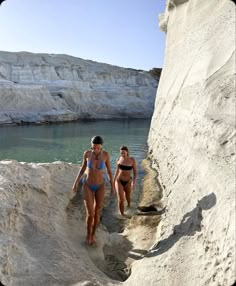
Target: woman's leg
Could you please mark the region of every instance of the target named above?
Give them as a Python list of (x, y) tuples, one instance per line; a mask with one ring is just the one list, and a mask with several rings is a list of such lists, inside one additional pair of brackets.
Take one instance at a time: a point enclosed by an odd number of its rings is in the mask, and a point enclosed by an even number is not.
[(86, 219), (87, 231), (86, 242), (87, 244), (91, 244), (92, 236), (92, 231), (94, 216), (94, 193), (91, 191), (86, 182), (83, 185), (83, 193), (84, 203), (86, 211)]
[(118, 205), (121, 215), (124, 215), (124, 191), (123, 187), (119, 181), (117, 179), (115, 183), (115, 188), (117, 193), (118, 199)]
[(95, 193), (94, 210), (94, 216), (92, 228), (91, 243), (95, 243), (96, 242), (95, 235), (96, 229), (98, 226), (100, 222), (100, 216), (103, 203), (105, 195), (105, 183), (103, 183)]
[(127, 203), (127, 207), (129, 208), (130, 207), (131, 199), (131, 179), (124, 188), (125, 195)]

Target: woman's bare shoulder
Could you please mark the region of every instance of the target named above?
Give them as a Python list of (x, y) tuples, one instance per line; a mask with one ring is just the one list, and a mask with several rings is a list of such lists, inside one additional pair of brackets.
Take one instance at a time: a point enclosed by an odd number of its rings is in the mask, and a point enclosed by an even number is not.
[(91, 150), (88, 150), (84, 151), (84, 157), (86, 157), (87, 158), (90, 154), (91, 156)]
[(108, 152), (104, 150), (102, 152), (102, 156), (103, 160), (106, 160), (110, 158), (110, 156), (109, 152)]
[(130, 157), (131, 160), (134, 164), (136, 161), (134, 157)]
[(116, 163), (119, 164), (120, 162), (121, 157), (119, 157), (116, 159)]

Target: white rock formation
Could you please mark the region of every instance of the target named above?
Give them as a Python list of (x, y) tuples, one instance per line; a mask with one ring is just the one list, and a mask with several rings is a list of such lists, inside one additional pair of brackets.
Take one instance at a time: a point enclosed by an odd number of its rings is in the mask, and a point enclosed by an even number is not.
[(86, 231), (83, 202), (82, 196), (79, 197), (79, 202), (75, 208), (70, 202), (71, 186), (78, 171), (79, 166), (57, 162), (50, 164), (20, 163), (13, 161), (0, 161), (0, 265), (0, 281), (3, 285), (14, 286), (23, 285), (27, 286), (44, 285), (112, 285), (111, 280), (103, 273), (104, 261), (102, 249), (107, 240), (107, 233), (100, 227), (98, 231), (98, 237), (99, 243), (95, 249), (86, 248), (84, 242)]
[(194, 0), (184, 1), (172, 0), (167, 3), (165, 15), (161, 16), (161, 28), (166, 31), (166, 43), (165, 60), (159, 86), (148, 140), (150, 156), (153, 162), (153, 167), (159, 172), (159, 179), (163, 187), (164, 199), (167, 205), (167, 211), (165, 217), (157, 228), (156, 241), (149, 254), (140, 262), (135, 263), (132, 268), (132, 274), (125, 284), (131, 286), (144, 284), (149, 285), (176, 286), (193, 285), (230, 286), (236, 281), (235, 264), (235, 5), (233, 1), (223, 0), (217, 1)]
[[(134, 260), (139, 259), (153, 243), (155, 229), (161, 217), (150, 217), (134, 216), (130, 221), (129, 225), (124, 234), (113, 233), (109, 234), (101, 223), (97, 230), (97, 242), (95, 246), (89, 247), (85, 244), (86, 231), (85, 218), (85, 213), (81, 191), (81, 185), (77, 195), (73, 196), (71, 192), (71, 188), (80, 166), (67, 163), (57, 162), (45, 164), (27, 163), (12, 161), (0, 161), (0, 285), (9, 286), (63, 285), (104, 286), (119, 285), (129, 274), (130, 265)], [(119, 218), (113, 216), (114, 205), (113, 203), (107, 213), (103, 213), (109, 223), (119, 223)], [(105, 205), (114, 202), (107, 191)]]
[(75, 120), (81, 118), (89, 119), (94, 118), (106, 119), (113, 118), (150, 118), (153, 112), (156, 90), (158, 81), (149, 73), (145, 71), (123, 68), (64, 55), (44, 54), (37, 54), (22, 52), (16, 53), (0, 52), (0, 124), (28, 122), (61, 121)]

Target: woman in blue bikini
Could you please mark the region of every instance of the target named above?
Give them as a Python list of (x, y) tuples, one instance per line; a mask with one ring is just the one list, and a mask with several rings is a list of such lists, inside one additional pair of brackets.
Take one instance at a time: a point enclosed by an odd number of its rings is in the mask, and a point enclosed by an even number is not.
[(86, 215), (87, 233), (86, 242), (89, 246), (96, 242), (95, 235), (96, 229), (100, 221), (100, 214), (102, 207), (103, 202), (105, 195), (105, 183), (103, 174), (105, 169), (106, 169), (108, 177), (110, 181), (111, 187), (111, 196), (114, 192), (113, 184), (111, 168), (110, 163), (110, 157), (108, 152), (102, 150), (103, 139), (99, 136), (94, 136), (91, 140), (91, 150), (84, 151), (82, 166), (73, 185), (72, 191), (76, 193), (78, 186), (79, 182), (86, 171), (86, 178), (83, 179), (83, 193), (84, 203), (86, 211)]
[[(126, 198), (127, 203), (127, 207), (130, 207), (131, 196), (131, 192), (135, 187), (137, 175), (137, 168), (135, 159), (133, 157), (129, 157), (129, 151), (127, 147), (126, 146), (122, 146), (121, 148), (120, 146), (120, 154), (121, 156), (117, 159), (117, 163), (116, 168), (114, 179), (114, 183), (116, 190), (118, 198), (118, 205), (121, 215), (124, 216), (124, 199)], [(133, 171), (133, 179), (131, 176), (131, 171)]]

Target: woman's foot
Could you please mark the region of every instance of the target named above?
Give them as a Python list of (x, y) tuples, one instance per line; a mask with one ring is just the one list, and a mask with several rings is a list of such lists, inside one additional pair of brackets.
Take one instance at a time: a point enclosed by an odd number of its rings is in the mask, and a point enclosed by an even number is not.
[(126, 218), (125, 214), (120, 214), (122, 213), (118, 214), (117, 218), (120, 220), (122, 220), (126, 219)]
[(86, 239), (85, 243), (90, 246), (96, 243), (96, 239), (94, 235), (92, 236), (87, 236)]
[(85, 242), (87, 245), (90, 245), (90, 240), (89, 236), (87, 236)]
[(96, 242), (96, 240), (95, 235), (93, 235), (90, 240), (90, 245), (97, 243)]

